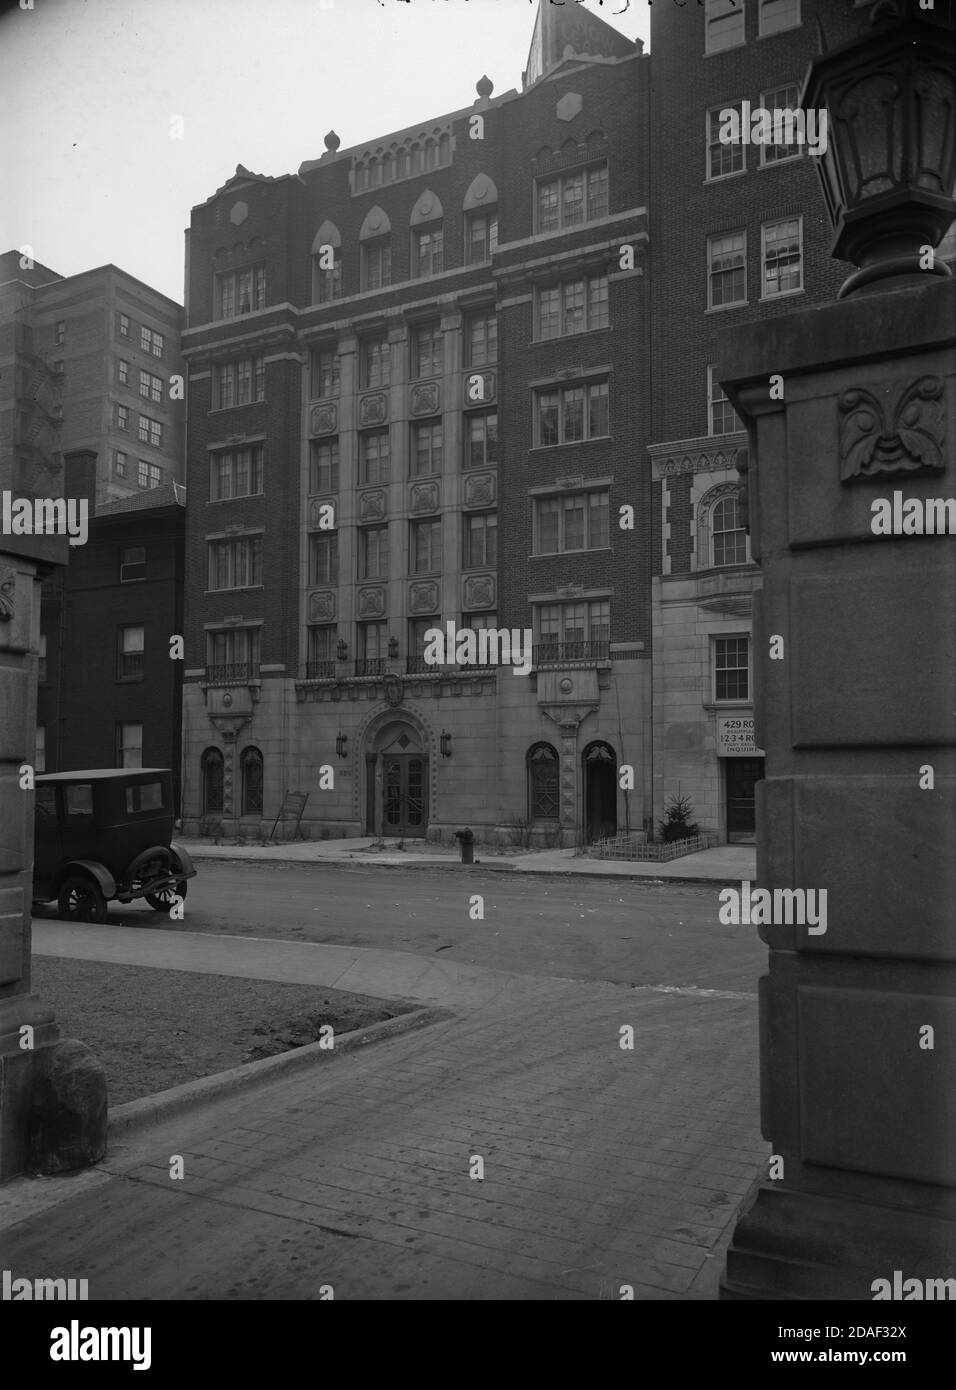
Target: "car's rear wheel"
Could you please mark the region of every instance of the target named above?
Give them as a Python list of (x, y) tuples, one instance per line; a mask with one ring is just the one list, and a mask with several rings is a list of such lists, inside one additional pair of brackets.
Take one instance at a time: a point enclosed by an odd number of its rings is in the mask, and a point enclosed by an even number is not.
[(67, 877), (61, 885), (58, 896), (58, 909), (60, 917), (70, 921), (103, 922), (107, 920), (108, 912), (107, 900), (95, 880), (87, 875), (79, 874)]
[(173, 906), (176, 898), (185, 899), (187, 888), (187, 880), (181, 880), (169, 888), (163, 889), (156, 893), (145, 893), (145, 899), (150, 907), (159, 912), (168, 912)]

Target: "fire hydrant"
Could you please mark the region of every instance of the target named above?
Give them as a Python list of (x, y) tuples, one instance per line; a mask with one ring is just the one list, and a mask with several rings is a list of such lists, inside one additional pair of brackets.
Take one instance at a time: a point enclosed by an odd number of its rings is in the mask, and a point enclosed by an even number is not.
[(474, 864), (474, 834), (469, 827), (455, 833), (455, 838), (460, 841), (461, 859), (462, 864)]

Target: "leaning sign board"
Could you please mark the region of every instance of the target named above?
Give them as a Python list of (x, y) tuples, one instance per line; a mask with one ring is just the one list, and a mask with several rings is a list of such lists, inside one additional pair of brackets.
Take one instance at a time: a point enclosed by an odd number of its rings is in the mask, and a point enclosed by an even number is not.
[(755, 745), (754, 722), (753, 717), (723, 717), (717, 719), (717, 753), (719, 757), (740, 756), (764, 756), (764, 751)]

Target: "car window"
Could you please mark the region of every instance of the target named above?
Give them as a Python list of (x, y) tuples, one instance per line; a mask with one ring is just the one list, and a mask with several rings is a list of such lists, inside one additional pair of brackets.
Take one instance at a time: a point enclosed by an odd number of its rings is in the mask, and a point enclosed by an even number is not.
[(126, 788), (126, 809), (128, 815), (153, 810), (161, 810), (163, 806), (163, 790), (161, 782), (152, 782), (145, 784), (134, 784)]
[(35, 813), (37, 822), (42, 825), (55, 825), (57, 820), (56, 799), (56, 787), (47, 783), (36, 787)]
[(93, 819), (92, 784), (68, 784), (64, 787), (65, 801), (65, 812), (67, 820), (86, 819)]

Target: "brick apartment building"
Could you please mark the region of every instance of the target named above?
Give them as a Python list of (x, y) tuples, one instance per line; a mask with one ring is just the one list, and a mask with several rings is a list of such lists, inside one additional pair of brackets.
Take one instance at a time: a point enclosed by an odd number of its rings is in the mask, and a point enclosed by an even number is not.
[[(188, 239), (189, 487), (186, 600), (184, 799), (187, 828), (209, 818), (252, 834), (271, 822), (287, 789), (309, 792), (308, 833), (450, 836), (463, 825), (499, 838), (570, 844), (645, 818), (650, 787), (644, 776), (651, 716), (649, 494), (643, 465), (647, 436), (646, 175), (647, 61), (637, 46), (591, 15), (541, 6), (524, 92), (495, 97), (483, 78), (473, 105), (348, 150), (330, 132), (323, 157), (274, 179), (242, 169), (193, 213)], [(451, 623), (458, 629), (530, 629), (535, 647), (532, 675), (488, 663), (428, 665), (425, 631)], [(635, 790), (619, 788), (619, 764), (635, 765)], [(634, 506), (635, 529), (618, 527), (623, 505)]]

